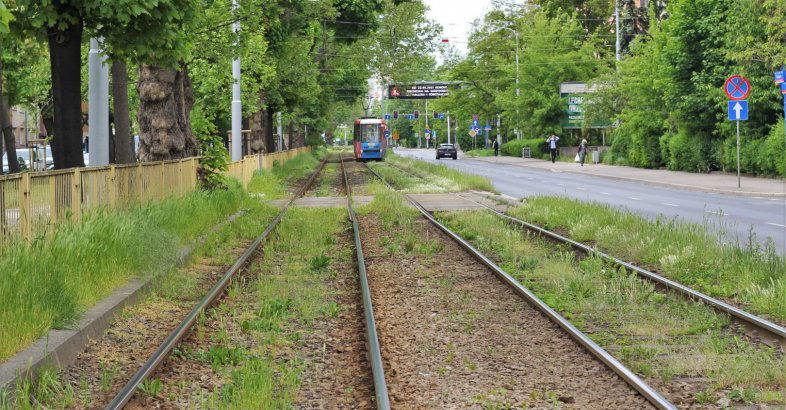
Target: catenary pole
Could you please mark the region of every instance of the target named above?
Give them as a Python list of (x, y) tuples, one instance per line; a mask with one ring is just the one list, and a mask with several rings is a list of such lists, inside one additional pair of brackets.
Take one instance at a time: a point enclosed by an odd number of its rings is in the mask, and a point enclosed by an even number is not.
[[(236, 55), (232, 63), (233, 85), (232, 107), (231, 134), (232, 148), (231, 157), (233, 161), (238, 161), (242, 159), (242, 112), (241, 89), (241, 63), (239, 55), (239, 35), (241, 28), (239, 18), (233, 24), (233, 31), (235, 38)], [(232, 0), (232, 6), (233, 14), (237, 15), (238, 4), (238, 0)]]
[(101, 45), (102, 39), (91, 38), (88, 59), (89, 82), (88, 87), (88, 102), (89, 150), (90, 166), (101, 166), (109, 164), (109, 68), (105, 63), (106, 57), (101, 55)]
[[(617, 62), (621, 61), (621, 37), (620, 35), (621, 27), (619, 9), (619, 0), (614, 0), (615, 4), (615, 20), (616, 52), (616, 60)], [(619, 64), (617, 64), (617, 70), (619, 70)]]
[(450, 127), (451, 127), (450, 113), (448, 110), (447, 115), (447, 143), (450, 144), (451, 142), (451, 131)]

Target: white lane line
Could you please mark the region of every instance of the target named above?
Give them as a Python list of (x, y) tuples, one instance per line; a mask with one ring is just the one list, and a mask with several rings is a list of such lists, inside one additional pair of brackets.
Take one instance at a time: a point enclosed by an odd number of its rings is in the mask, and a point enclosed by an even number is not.
[(611, 195), (609, 193), (605, 192), (601, 192), (602, 195), (608, 195), (606, 196)]
[(767, 222), (769, 223), (765, 223), (768, 225), (779, 227), (786, 228), (786, 225), (774, 223)]
[(711, 214), (722, 216), (729, 216), (729, 214), (727, 214), (721, 211), (705, 211), (706, 213)]
[(662, 203), (662, 205), (673, 207), (679, 207), (679, 205), (668, 203)]
[(781, 201), (781, 199), (777, 198), (773, 198), (768, 200), (772, 201)]
[(761, 197), (753, 197), (753, 199), (755, 199), (762, 200), (767, 198)]
[(558, 184), (558, 186), (565, 187), (565, 184), (560, 184), (562, 183)]
[(586, 191), (586, 188), (578, 187), (575, 189), (582, 191)]
[(640, 201), (641, 200), (640, 198), (632, 197), (628, 197), (628, 199), (636, 201)]

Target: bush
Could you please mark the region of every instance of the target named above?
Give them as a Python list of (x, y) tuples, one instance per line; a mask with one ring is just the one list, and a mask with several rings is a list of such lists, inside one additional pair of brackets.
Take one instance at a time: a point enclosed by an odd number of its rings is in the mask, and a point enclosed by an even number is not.
[(531, 139), (513, 140), (503, 144), (500, 150), (501, 155), (517, 157), (520, 157), (522, 153), (522, 148), (529, 147), (531, 151), (532, 158), (540, 158), (547, 154), (546, 145), (546, 139)]
[[(765, 138), (743, 139), (741, 143), (741, 172), (750, 174), (774, 176), (786, 176), (786, 141), (784, 136), (783, 119), (773, 126), (770, 132)], [(736, 136), (728, 138), (724, 143), (723, 148), (722, 162), (725, 169), (730, 172), (736, 170)]]
[(664, 135), (664, 139), (668, 139), (668, 150), (669, 156), (667, 162), (668, 169), (673, 170), (679, 170), (695, 172), (703, 170), (705, 161), (702, 158), (698, 148), (698, 141), (692, 141), (684, 130), (674, 135), (668, 134), (669, 138)]

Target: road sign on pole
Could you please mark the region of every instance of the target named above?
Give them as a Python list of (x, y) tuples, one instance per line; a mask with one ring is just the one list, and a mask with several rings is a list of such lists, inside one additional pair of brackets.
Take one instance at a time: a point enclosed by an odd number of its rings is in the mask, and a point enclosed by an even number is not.
[(729, 77), (724, 85), (724, 91), (730, 100), (745, 100), (749, 96), (751, 89), (749, 81), (743, 77), (738, 75), (734, 75), (736, 76)]
[(475, 128), (479, 126), (479, 121), (478, 119), (474, 119), (472, 123), (472, 127)]
[(728, 119), (731, 121), (748, 121), (748, 100), (743, 100), (741, 101), (728, 101)]
[(477, 131), (475, 129), (471, 129), (469, 132), (469, 134), (471, 137), (475, 137), (477, 135)]
[(786, 71), (779, 71), (774, 73), (774, 80), (776, 84), (781, 84), (786, 82)]

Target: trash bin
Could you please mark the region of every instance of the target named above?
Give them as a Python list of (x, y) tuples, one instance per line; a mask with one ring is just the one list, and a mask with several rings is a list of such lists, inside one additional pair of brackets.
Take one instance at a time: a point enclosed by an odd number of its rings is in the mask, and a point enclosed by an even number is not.
[(522, 150), (522, 158), (531, 158), (531, 151), (530, 147), (523, 147)]
[(593, 163), (598, 164), (600, 161), (600, 152), (597, 150), (596, 150), (592, 152), (592, 157)]

